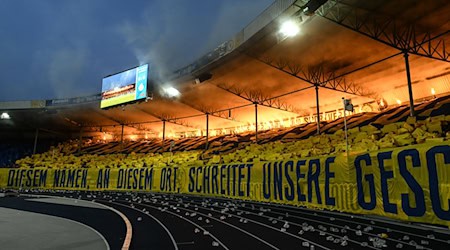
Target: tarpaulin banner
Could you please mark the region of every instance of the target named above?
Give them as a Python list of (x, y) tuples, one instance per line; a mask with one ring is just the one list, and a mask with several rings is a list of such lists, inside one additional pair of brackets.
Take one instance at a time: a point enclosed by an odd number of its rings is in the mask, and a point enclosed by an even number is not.
[(106, 190), (117, 191), (134, 191), (191, 194), (215, 197), (234, 198), (264, 202), (269, 202), (363, 214), (373, 214), (397, 219), (438, 224), (450, 226), (450, 143), (445, 141), (438, 143), (430, 143), (363, 153), (352, 153), (347, 159), (346, 155), (334, 155), (299, 159), (294, 158), (270, 162), (240, 163), (202, 166), (184, 166), (133, 168), (85, 168), (55, 169), (33, 168), (0, 169), (0, 188), (85, 190), (98, 191)]

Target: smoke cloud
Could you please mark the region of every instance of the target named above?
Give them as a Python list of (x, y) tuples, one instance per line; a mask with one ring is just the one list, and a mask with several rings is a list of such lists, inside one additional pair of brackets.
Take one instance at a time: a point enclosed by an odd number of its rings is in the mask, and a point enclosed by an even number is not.
[(271, 4), (274, 0), (219, 0), (215, 1), (205, 0), (188, 1), (174, 0), (157, 0), (153, 1), (137, 0), (130, 2), (119, 0), (61, 0), (57, 1), (49, 0), (32, 1), (22, 0), (0, 1), (0, 67), (3, 72), (0, 85), (0, 101), (61, 98), (100, 93), (101, 79), (106, 76), (145, 63), (150, 63), (150, 77), (157, 79), (191, 63), (227, 40), (243, 28), (260, 13)]
[[(135, 56), (140, 63), (149, 62), (153, 64), (159, 78), (193, 62), (222, 43), (230, 39), (261, 12), (273, 2), (272, 0), (259, 1), (243, 0), (238, 2), (234, 1), (203, 1), (194, 7), (191, 2), (179, 2), (173, 5), (173, 2), (159, 0), (149, 5), (141, 18), (142, 23), (137, 24), (127, 21), (119, 25), (117, 29), (132, 49)], [(155, 16), (155, 8), (160, 14)]]

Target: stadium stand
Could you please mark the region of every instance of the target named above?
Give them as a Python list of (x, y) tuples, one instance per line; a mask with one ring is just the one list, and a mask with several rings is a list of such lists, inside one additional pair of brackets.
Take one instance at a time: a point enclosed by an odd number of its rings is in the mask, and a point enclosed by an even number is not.
[(18, 159), (31, 154), (32, 152), (28, 149), (21, 147), (15, 147), (11, 145), (7, 144), (4, 144), (0, 145), (0, 167), (8, 167), (13, 165), (17, 159)]
[[(33, 144), (24, 142), (16, 142), (8, 142), (0, 144), (0, 168), (16, 167), (15, 162), (19, 159), (32, 155), (33, 151)], [(43, 153), (49, 150), (49, 149), (52, 144), (50, 141), (42, 141), (36, 148), (36, 153)]]
[[(194, 165), (247, 162), (272, 161), (295, 157), (301, 158), (305, 157), (331, 155), (344, 153), (346, 147), (343, 126), (343, 118), (327, 123), (322, 123), (323, 134), (316, 135), (316, 124), (310, 123), (290, 128), (261, 131), (259, 144), (251, 143), (255, 135), (250, 133), (233, 135), (218, 136), (211, 138), (208, 150), (203, 150), (205, 142), (203, 137), (186, 138), (165, 143), (165, 147), (161, 149), (161, 140), (155, 139), (148, 141), (136, 142), (84, 143), (82, 150), (78, 153), (78, 141), (70, 141), (51, 148), (47, 152), (26, 157), (16, 161), (16, 166), (27, 168), (37, 167), (58, 168), (111, 168), (134, 167), (163, 167), (175, 165)], [(348, 120), (348, 130), (350, 149), (351, 153), (357, 153), (430, 142), (440, 142), (450, 139), (450, 115), (445, 115), (450, 106), (450, 96), (446, 96), (417, 105), (417, 118), (409, 117), (407, 106), (401, 106), (385, 110), (379, 113), (366, 113), (350, 116)]]
[[(277, 0), (238, 34), (198, 60), (174, 72), (171, 83), (180, 89), (181, 97), (161, 96), (155, 90), (145, 101), (104, 109), (99, 108), (100, 94), (85, 97), (5, 103), (9, 116), (0, 123), (0, 137), (14, 138), (24, 133), (28, 143), (52, 137), (67, 141), (31, 155), (31, 150), (18, 151), (7, 145), (0, 149), (0, 175), (0, 195), (5, 188), (4, 196), (21, 196), (0, 200), (0, 207), (64, 216), (110, 232), (113, 242), (123, 239), (124, 232), (118, 232), (118, 223), (76, 206), (62, 205), (59, 199), (49, 204), (50, 196), (75, 204), (97, 203), (120, 212), (128, 222), (126, 235), (133, 238), (121, 248), (111, 245), (111, 249), (171, 249), (172, 240), (174, 249), (210, 249), (217, 246), (226, 249), (295, 249), (383, 249), (450, 249), (449, 171), (450, 159), (450, 78), (449, 57), (446, 51), (449, 30), (442, 13), (449, 13), (450, 5), (444, 1), (365, 1)], [(301, 36), (288, 38), (277, 26), (288, 17), (301, 24)], [(346, 123), (341, 115), (347, 108), (346, 100), (352, 100), (357, 112), (347, 112)], [(344, 123), (348, 129), (348, 145), (345, 139)], [(27, 233), (19, 230), (18, 241)], [(201, 80), (205, 74), (209, 76), (206, 83)], [(120, 93), (106, 92), (112, 97)]]

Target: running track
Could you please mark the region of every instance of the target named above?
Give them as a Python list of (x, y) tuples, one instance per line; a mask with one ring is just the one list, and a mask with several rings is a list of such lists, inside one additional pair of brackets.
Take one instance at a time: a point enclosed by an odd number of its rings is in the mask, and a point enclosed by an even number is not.
[[(89, 192), (66, 192), (39, 193), (39, 195), (49, 195), (89, 201), (102, 204), (124, 215), (129, 222), (131, 230), (127, 230), (123, 221), (118, 222), (118, 216), (94, 214), (87, 214), (79, 209), (66, 211), (57, 205), (45, 204), (44, 207), (28, 206), (23, 198), (8, 198), (0, 202), (0, 206), (55, 215), (63, 217), (70, 215), (72, 219), (88, 225), (100, 232), (109, 242), (111, 249), (121, 249), (124, 243), (126, 232), (132, 233), (128, 249), (297, 249), (450, 249), (450, 231), (446, 228), (415, 224), (411, 224), (379, 218), (324, 211), (311, 210), (306, 208), (224, 199), (217, 199), (193, 196), (143, 193)], [(25, 195), (38, 195), (29, 193)]]

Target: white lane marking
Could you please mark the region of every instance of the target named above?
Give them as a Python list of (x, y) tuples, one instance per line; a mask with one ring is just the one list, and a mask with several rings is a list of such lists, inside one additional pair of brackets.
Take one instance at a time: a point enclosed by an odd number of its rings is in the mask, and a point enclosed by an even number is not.
[[(315, 222), (315, 223), (327, 225), (336, 227), (337, 228), (345, 228), (344, 226), (340, 226), (336, 224), (329, 223), (325, 221), (316, 220), (304, 217), (302, 217), (295, 215), (289, 215), (290, 218), (298, 218), (304, 220)], [(395, 238), (388, 238), (385, 240), (387, 240), (399, 243), (406, 244), (413, 246), (410, 242), (406, 242), (394, 239)], [(368, 233), (369, 232), (360, 231), (364, 234), (366, 234), (373, 237), (380, 237), (376, 234)], [(343, 238), (343, 236), (336, 235), (328, 232), (322, 231), (323, 232), (326, 234), (331, 235), (335, 237)], [(353, 240), (349, 238), (348, 241), (357, 244), (361, 244), (361, 242), (354, 240)], [(264, 215), (259, 215), (255, 213), (251, 212), (249, 212), (249, 213), (254, 215), (269, 218), (271, 217)], [(277, 212), (276, 212), (272, 210), (270, 212), (275, 214), (284, 215), (286, 214), (279, 212)], [(347, 230), (356, 232), (358, 230), (356, 229), (349, 228), (345, 230)], [(297, 226), (301, 227), (301, 225), (297, 223), (293, 222), (289, 222), (290, 223)], [(379, 249), (369, 245), (365, 248)], [(288, 222), (287, 220), (280, 220), (273, 217), (275, 219), (279, 221), (284, 221)], [(239, 209), (236, 210), (243, 211), (245, 210)], [(320, 232), (321, 232), (321, 230), (320, 230), (315, 229)], [(425, 248), (423, 249), (428, 249), (432, 250), (429, 248)]]
[[(167, 210), (163, 212), (165, 212), (169, 213), (182, 219), (195, 226), (199, 228), (204, 232), (208, 232), (206, 229), (194, 222), (187, 219), (180, 215), (170, 211)], [(224, 249), (228, 250), (230, 249), (211, 233), (209, 233), (209, 236), (218, 242)], [(139, 205), (155, 209), (156, 210), (158, 210), (158, 207), (152, 206), (153, 205), (143, 204), (139, 204)]]
[[(223, 221), (212, 216), (210, 217), (207, 215), (203, 213), (196, 211), (197, 214), (210, 218), (224, 224), (236, 229), (258, 240), (262, 242), (272, 248), (278, 250), (279, 248), (262, 239), (257, 236), (242, 229), (232, 224), (225, 221)], [(181, 208), (179, 208), (188, 211), (195, 211), (191, 209)]]
[(115, 202), (110, 202), (110, 203), (122, 206), (129, 208), (130, 208), (139, 212), (147, 216), (148, 216), (153, 219), (161, 226), (162, 226), (169, 236), (175, 248), (175, 250), (178, 250), (178, 247), (176, 242), (172, 234), (166, 226), (160, 221), (157, 218), (150, 214), (147, 214), (138, 209), (135, 208), (130, 206)]
[[(237, 208), (236, 211), (248, 212), (248, 214), (251, 214), (259, 217), (263, 217), (268, 219), (272, 218), (278, 221), (285, 222), (301, 227), (301, 226), (303, 226), (297, 223), (281, 219), (279, 219), (265, 215), (260, 215), (253, 212), (251, 212)], [(310, 219), (293, 215), (288, 216), (294, 218), (299, 218), (304, 220), (313, 221), (319, 224), (323, 224), (333, 226), (340, 228), (344, 228), (345, 227), (329, 223), (323, 221), (319, 221), (312, 219)], [(321, 230), (315, 229), (316, 231), (325, 233), (325, 234), (333, 236), (339, 238), (343, 238), (343, 236), (341, 236)], [(189, 200), (190, 203), (197, 204), (201, 205), (202, 203), (199, 202), (194, 200)], [(359, 245), (362, 243), (351, 239), (348, 239), (349, 242), (352, 242)], [(269, 212), (285, 216), (283, 215), (285, 214), (277, 212), (270, 210), (272, 211)], [(376, 237), (377, 235), (364, 232), (362, 233), (367, 234)], [(369, 245), (367, 248), (378, 249), (373, 247)], [(351, 229), (347, 229), (352, 231), (356, 231), (358, 230)], [(224, 207), (220, 205), (216, 206), (219, 207), (224, 208)], [(395, 241), (394, 239), (389, 239), (387, 240), (391, 240)], [(210, 207), (212, 207), (211, 203), (210, 205), (209, 203)], [(399, 242), (403, 243), (404, 242), (398, 241)], [(281, 229), (280, 232), (282, 232)]]
[[(113, 211), (119, 215), (124, 221), (126, 225), (127, 232), (125, 237), (124, 242), (121, 249), (124, 250), (128, 250), (130, 247), (132, 236), (132, 227), (131, 223), (127, 217), (124, 214), (117, 210), (113, 208), (100, 203), (95, 202), (97, 204), (109, 209)], [(85, 202), (89, 202), (89, 201), (85, 201)], [(91, 201), (92, 202), (94, 202), (95, 201)]]
[[(332, 250), (329, 248), (320, 244), (307, 239), (290, 233), (286, 231), (287, 232), (280, 231), (280, 229), (270, 226), (267, 225), (251, 219), (236, 215), (228, 213), (225, 212), (224, 214), (230, 215), (237, 218), (246, 219), (249, 221), (262, 226), (276, 231), (281, 233), (286, 234), (295, 238), (309, 242), (311, 244), (315, 245), (319, 247), (328, 250)], [(218, 212), (213, 209), (207, 208), (201, 208), (203, 209), (216, 212)], [(175, 203), (175, 201), (172, 201), (172, 203)], [(218, 206), (221, 207), (223, 206)]]
[[(100, 203), (94, 202), (96, 204), (112, 211), (119, 215), (122, 218), (126, 225), (126, 232), (127, 230), (125, 237), (124, 242), (121, 249), (124, 250), (128, 250), (130, 246), (132, 237), (132, 227), (131, 223), (126, 216), (119, 211), (113, 208)], [(63, 197), (54, 196), (46, 195), (23, 195), (21, 196), (35, 197), (39, 198), (43, 197), (48, 198), (55, 198), (73, 200), (87, 202), (89, 203), (93, 201), (89, 201), (78, 199)], [(108, 250), (109, 248), (109, 244), (107, 244), (108, 246)]]
[[(307, 213), (312, 212), (335, 215), (336, 216), (342, 216), (352, 218), (354, 217), (360, 219), (367, 221), (359, 223), (350, 220), (346, 220), (338, 218), (335, 219), (356, 224), (369, 225), (375, 228), (375, 227), (385, 229), (385, 227), (373, 225), (368, 222), (371, 220), (376, 221), (387, 224), (391, 224), (400, 226), (404, 227), (408, 227), (420, 230), (424, 230), (421, 224), (407, 224), (411, 221), (405, 221), (392, 219), (387, 217), (383, 217), (378, 219), (373, 215), (353, 214), (345, 212), (338, 212), (327, 210), (318, 210), (310, 208), (299, 206), (287, 205), (278, 203), (262, 202), (253, 201), (240, 199), (230, 199), (219, 197), (209, 197), (218, 200), (229, 201), (233, 202), (234, 201), (243, 202), (247, 203), (271, 208), (275, 207), (281, 210), (294, 212), (298, 212), (303, 214)], [(405, 233), (426, 239), (426, 236), (393, 229), (390, 230), (395, 231), (402, 233)], [(183, 195), (187, 197), (202, 198), (206, 198), (201, 196), (188, 194)], [(443, 233), (450, 234), (450, 232), (443, 227)], [(446, 243), (447, 241), (442, 240), (438, 239), (433, 240), (441, 241)], [(304, 212), (295, 211), (296, 209), (304, 211)], [(329, 218), (327, 216), (323, 215), (318, 216)], [(434, 231), (431, 227), (430, 229)]]
[[(380, 225), (374, 225), (369, 223), (370, 220), (377, 221), (382, 223), (413, 228), (419, 230), (423, 230), (425, 229), (415, 225), (408, 224), (405, 222), (398, 222), (388, 218), (384, 219), (377, 219), (372, 217), (360, 215), (352, 214), (340, 213), (330, 211), (322, 210), (317, 210), (300, 207), (288, 206), (289, 205), (276, 204), (275, 208), (279, 211), (284, 211), (302, 215), (307, 214), (305, 215), (311, 216), (306, 212), (313, 212), (317, 213), (317, 217), (329, 219), (328, 215), (321, 215), (320, 213), (326, 214), (330, 214), (336, 216), (335, 219), (343, 222), (350, 223), (358, 225), (363, 225), (384, 230), (387, 228)], [(421, 238), (427, 239), (427, 235), (422, 235), (411, 232), (394, 229), (390, 228), (391, 231), (409, 235)], [(270, 203), (262, 203), (245, 201), (247, 202), (245, 203), (258, 205), (261, 207), (268, 207), (274, 209)], [(367, 222), (355, 222), (351, 220), (346, 220), (342, 218), (339, 218), (339, 216), (344, 216), (350, 218), (354, 217), (365, 221)], [(405, 244), (413, 246), (410, 242), (406, 241), (398, 240), (392, 238), (388, 238), (388, 240)], [(440, 242), (447, 243), (447, 240), (437, 239), (432, 240)], [(308, 219), (302, 216), (301, 218), (313, 221), (313, 219)], [(371, 235), (370, 233), (362, 232), (365, 234)], [(436, 232), (435, 229), (431, 231)], [(423, 249), (429, 249), (428, 247)], [(350, 230), (357, 231), (352, 229)]]

